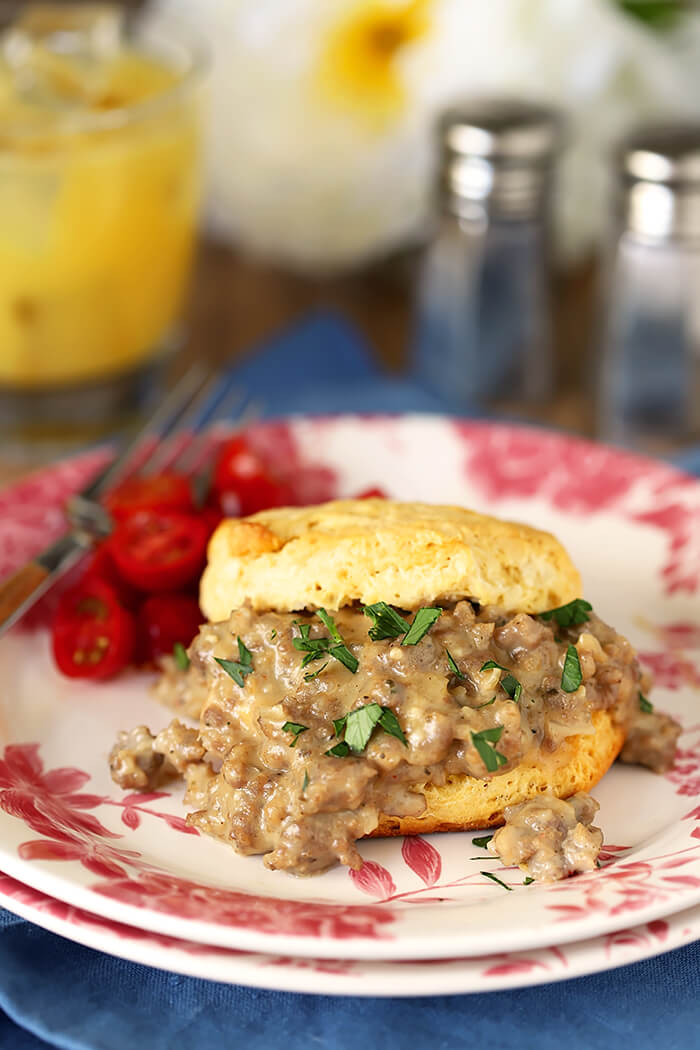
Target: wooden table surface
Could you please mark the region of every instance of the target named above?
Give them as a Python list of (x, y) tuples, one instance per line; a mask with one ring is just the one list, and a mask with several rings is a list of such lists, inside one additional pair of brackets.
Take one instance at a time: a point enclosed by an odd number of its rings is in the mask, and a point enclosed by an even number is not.
[[(290, 273), (275, 266), (237, 253), (227, 246), (210, 240), (203, 242), (195, 271), (188, 312), (189, 338), (182, 361), (197, 357), (218, 364), (231, 361), (313, 309), (332, 307), (351, 320), (375, 348), (386, 367), (397, 372), (405, 366), (411, 331), (413, 291), (420, 253), (414, 252), (391, 258), (355, 274), (332, 277), (313, 277)], [(588, 433), (590, 414), (585, 395), (593, 279), (591, 266), (557, 279), (554, 287), (557, 382), (557, 394), (544, 410), (530, 418)], [(0, 451), (0, 484), (28, 470)]]

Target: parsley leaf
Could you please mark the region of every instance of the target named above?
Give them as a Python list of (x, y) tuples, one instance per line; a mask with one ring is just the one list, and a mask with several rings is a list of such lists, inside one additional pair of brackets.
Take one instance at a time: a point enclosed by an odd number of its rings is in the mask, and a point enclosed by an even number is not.
[(654, 708), (652, 703), (639, 691), (638, 694), (639, 707), (640, 711), (645, 713), (649, 713), (653, 712)]
[(356, 658), (346, 646), (333, 620), (323, 608), (316, 613), (329, 631), (330, 637), (310, 638), (310, 625), (294, 621), (300, 633), (292, 639), (295, 650), (306, 653), (302, 661), (302, 668), (306, 667), (310, 662), (321, 659), (327, 654), (333, 657), (340, 662), (353, 673), (357, 671), (359, 664)]
[(471, 732), (471, 739), (483, 762), (489, 772), (494, 772), (500, 767), (507, 764), (508, 759), (491, 745), (499, 741), (503, 731), (503, 726), (499, 726), (483, 730), (477, 733)]
[(480, 848), (486, 848), (489, 843), (493, 837), (493, 834), (485, 836), (479, 837), (472, 839), (472, 844)]
[(447, 660), (450, 671), (454, 674), (461, 680), (466, 680), (467, 676), (463, 674), (457, 665), (454, 659), (448, 650), (446, 648)]
[(293, 748), (296, 744), (299, 736), (304, 732), (308, 730), (308, 727), (294, 722), (286, 721), (282, 727), (283, 732), (290, 732), (294, 734), (293, 739), (289, 746)]
[(339, 757), (346, 757), (350, 752), (359, 753), (367, 746), (375, 727), (379, 725), (384, 731), (400, 740), (407, 747), (407, 742), (399, 722), (392, 710), (374, 702), (351, 711), (340, 718), (332, 721), (337, 738), (343, 735), (342, 748), (336, 746), (325, 753)]
[(376, 641), (389, 638), (395, 638), (408, 632), (410, 625), (399, 613), (385, 602), (378, 602), (371, 605), (365, 606), (363, 610), (364, 614), (373, 620), (374, 625), (368, 632), (371, 639)]
[(233, 661), (215, 657), (215, 660), (240, 688), (244, 688), (244, 677), (253, 672), (252, 659), (252, 655), (238, 635), (237, 641), (239, 653), (239, 661)]
[(418, 644), (428, 631), (441, 615), (442, 609), (434, 607), (423, 607), (418, 610), (408, 631), (401, 644), (404, 646), (412, 646)]
[(271, 641), (276, 639), (277, 635), (277, 630), (275, 629), (274, 628), (270, 634), (269, 638)]
[(393, 711), (387, 707), (382, 707), (382, 713), (378, 723), (384, 731), (398, 739), (407, 747), (408, 745), (405, 735), (397, 718)]
[(522, 685), (513, 675), (509, 673), (502, 678), (500, 684), (506, 692), (515, 703), (519, 703), (522, 693)]
[(434, 607), (422, 607), (417, 611), (411, 624), (400, 615), (395, 609), (384, 602), (378, 602), (363, 608), (364, 613), (373, 620), (374, 625), (368, 632), (371, 639), (376, 641), (389, 638), (394, 639), (400, 635), (405, 634), (400, 644), (412, 646), (418, 644), (442, 613), (441, 609)]
[(513, 887), (511, 887), (504, 882), (495, 875), (491, 873), (485, 871), (481, 871), (480, 874), (485, 877), (496, 883), (505, 889), (511, 891)]
[(522, 685), (512, 674), (509, 669), (493, 660), (488, 660), (481, 666), (480, 671), (495, 669), (499, 669), (506, 672), (505, 676), (500, 681), (500, 685), (508, 695), (515, 703), (519, 703), (522, 693)]
[(175, 663), (178, 669), (184, 671), (188, 669), (190, 665), (190, 660), (184, 645), (180, 642), (175, 642), (173, 648), (173, 655)]
[(302, 793), (305, 793), (309, 783), (309, 779), (308, 772), (306, 769), (304, 773), (304, 778), (302, 786)]
[(381, 718), (382, 710), (378, 703), (371, 703), (349, 712), (346, 718), (344, 737), (345, 741), (354, 752), (358, 753), (364, 750), (372, 734), (374, 728)]
[(494, 696), (488, 701), (476, 707), (475, 710), (479, 710), (494, 703), (496, 699), (496, 695), (494, 693)]
[(565, 605), (538, 614), (540, 619), (547, 621), (554, 619), (557, 624), (562, 627), (567, 627), (581, 624), (589, 620), (589, 614), (592, 610), (592, 606), (589, 602), (578, 598), (573, 600)]
[(523, 880), (523, 885), (527, 886), (535, 882), (534, 878), (530, 876), (528, 876)]
[(306, 673), (303, 677), (306, 682), (312, 681), (314, 679), (328, 666), (328, 661), (315, 671)]
[(578, 653), (574, 645), (569, 643), (564, 663), (561, 680), (561, 688), (566, 692), (575, 692), (581, 684), (582, 680), (582, 673)]
[(348, 757), (351, 753), (349, 745), (343, 740), (325, 752), (326, 755), (336, 757)]

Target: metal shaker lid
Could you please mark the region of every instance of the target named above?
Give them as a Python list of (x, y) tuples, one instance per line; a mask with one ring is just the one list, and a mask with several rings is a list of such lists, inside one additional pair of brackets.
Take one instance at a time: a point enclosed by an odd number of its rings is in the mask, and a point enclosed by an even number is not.
[(562, 116), (557, 110), (537, 104), (506, 98), (481, 98), (454, 105), (443, 113), (438, 124), (438, 137), (441, 155), (440, 180), (444, 203), (450, 210), (461, 211), (461, 205), (471, 201), (487, 204), (490, 210), (515, 218), (530, 217), (539, 209), (562, 133)]
[(652, 239), (694, 239), (700, 237), (700, 124), (647, 125), (636, 129), (619, 146), (616, 157), (620, 192), (620, 205), (624, 223), (631, 232)]

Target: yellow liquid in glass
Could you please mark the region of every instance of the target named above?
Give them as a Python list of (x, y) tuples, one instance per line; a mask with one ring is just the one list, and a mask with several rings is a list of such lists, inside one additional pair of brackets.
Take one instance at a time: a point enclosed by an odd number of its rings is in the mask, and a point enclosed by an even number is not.
[[(91, 127), (77, 121), (75, 132), (58, 125), (49, 105), (36, 105), (13, 92), (13, 77), (0, 66), (0, 386), (26, 389), (47, 388), (104, 378), (135, 368), (155, 353), (179, 318), (191, 262), (199, 191), (198, 166), (200, 127), (198, 100), (190, 85), (178, 94), (176, 87), (181, 74), (147, 54), (124, 48), (99, 71), (99, 91), (93, 80), (87, 100), (81, 98), (79, 117), (97, 115)], [(59, 58), (50, 78), (60, 78), (65, 96), (81, 91), (80, 69)], [(111, 127), (98, 119), (140, 103), (145, 104)]]

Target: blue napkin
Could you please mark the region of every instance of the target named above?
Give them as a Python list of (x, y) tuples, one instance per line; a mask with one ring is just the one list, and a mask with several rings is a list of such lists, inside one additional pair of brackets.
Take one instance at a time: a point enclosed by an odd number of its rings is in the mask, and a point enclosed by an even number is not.
[[(565, 982), (512, 991), (474, 995), (413, 999), (360, 999), (260, 991), (184, 977), (129, 963), (74, 944), (0, 909), (0, 1050), (122, 1050), (136, 1046), (156, 1050), (170, 1050), (174, 1047), (307, 1050), (312, 1047), (346, 1050), (361, 1045), (389, 1050), (450, 1050), (471, 1045), (513, 1050), (606, 1050), (623, 1040), (639, 1050), (683, 1050), (700, 1045), (700, 943), (617, 970)], [(347, 324), (330, 315), (317, 315), (281, 336), (236, 367), (232, 380), (262, 402), (265, 417), (298, 412), (445, 411), (445, 406), (414, 382), (382, 375), (365, 343)]]

